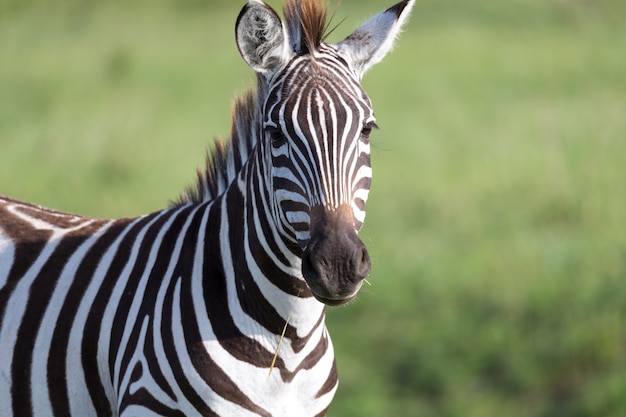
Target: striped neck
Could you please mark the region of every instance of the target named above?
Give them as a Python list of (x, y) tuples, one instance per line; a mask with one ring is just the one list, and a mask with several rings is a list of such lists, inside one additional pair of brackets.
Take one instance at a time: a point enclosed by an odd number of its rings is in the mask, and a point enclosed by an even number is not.
[(323, 321), (325, 306), (315, 299), (302, 276), (302, 250), (293, 235), (283, 229), (272, 213), (276, 212), (271, 196), (270, 181), (266, 177), (268, 160), (263, 151), (265, 146), (257, 146), (254, 152), (224, 195), (221, 203), (223, 215), (228, 216), (228, 222), (230, 241), (244, 242), (236, 247), (230, 247), (235, 278), (240, 289), (241, 304), (246, 306), (248, 314), (272, 333), (277, 334), (281, 333), (287, 320), (290, 320), (285, 336), (295, 341), (300, 338), (307, 338)]

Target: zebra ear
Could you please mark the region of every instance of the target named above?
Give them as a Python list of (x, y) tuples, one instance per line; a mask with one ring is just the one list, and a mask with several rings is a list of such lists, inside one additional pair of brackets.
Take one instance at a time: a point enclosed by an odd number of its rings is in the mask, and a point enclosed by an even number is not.
[(240, 53), (248, 65), (257, 72), (269, 76), (279, 69), (290, 57), (287, 46), (286, 37), (280, 17), (271, 7), (259, 0), (249, 0), (240, 13), (236, 23), (236, 42)]
[(335, 46), (342, 57), (347, 60), (360, 77), (375, 64), (381, 61), (384, 57), (392, 48), (395, 40), (407, 18), (416, 0), (405, 0), (376, 15), (364, 23), (353, 33)]

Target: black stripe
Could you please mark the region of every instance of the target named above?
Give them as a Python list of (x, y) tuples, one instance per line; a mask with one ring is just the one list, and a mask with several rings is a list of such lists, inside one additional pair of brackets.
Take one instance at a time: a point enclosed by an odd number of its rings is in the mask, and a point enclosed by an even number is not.
[[(220, 206), (214, 208), (210, 213), (207, 226), (205, 231), (207, 238), (205, 242), (205, 261), (203, 266), (204, 288), (204, 296), (207, 306), (207, 314), (212, 324), (216, 336), (219, 341), (228, 345), (239, 342), (239, 349), (244, 344), (257, 344), (240, 333), (231, 316), (228, 307), (226, 284), (219, 239), (207, 239), (211, 236), (220, 236), (221, 230), (221, 217)], [(205, 350), (198, 327), (198, 320), (193, 309), (181, 306), (185, 335), (185, 342), (189, 355), (196, 370), (208, 386), (220, 396), (260, 415), (270, 417), (269, 413), (256, 405), (240, 390), (228, 375), (211, 357)], [(192, 299), (192, 291), (191, 280), (182, 281), (181, 296)], [(177, 380), (184, 392), (196, 397), (195, 392), (184, 379), (182, 372)], [(236, 187), (231, 187), (227, 194), (231, 195), (238, 194)], [(194, 405), (200, 410), (200, 406), (206, 407), (203, 402), (195, 400)], [(237, 220), (241, 224), (241, 215)], [(261, 346), (252, 346), (257, 349)]]
[[(153, 332), (153, 326), (160, 326), (160, 323), (155, 323), (155, 309), (161, 307), (155, 305), (159, 291), (165, 278), (164, 275), (169, 267), (170, 263), (176, 261), (173, 257), (176, 244), (180, 236), (180, 232), (192, 211), (197, 206), (187, 206), (172, 213), (167, 217), (176, 216), (165, 232), (159, 244), (157, 255), (151, 267), (150, 275), (148, 277), (143, 296), (134, 327), (128, 342), (128, 349), (124, 352), (119, 377), (121, 381), (128, 372), (126, 368), (136, 350), (144, 317), (149, 316), (146, 342), (141, 351), (146, 357), (148, 363), (158, 364), (152, 339)], [(174, 399), (174, 392), (157, 365), (149, 370), (155, 381), (165, 393)], [(135, 396), (128, 393), (117, 393), (123, 398)], [(132, 298), (130, 302), (134, 299), (134, 293)]]
[[(100, 377), (98, 353), (98, 347), (103, 315), (114, 288), (122, 271), (130, 258), (131, 252), (138, 235), (159, 213), (154, 213), (138, 221), (124, 237), (117, 250), (111, 262), (111, 266), (104, 278), (96, 296), (92, 307), (85, 322), (85, 327), (83, 331), (83, 339), (81, 349), (82, 355), (81, 359), (88, 391), (99, 417), (111, 417), (113, 413)], [(112, 376), (114, 363), (109, 359), (109, 368)]]
[(31, 383), (32, 365), (35, 341), (39, 332), (42, 320), (66, 262), (72, 255), (90, 236), (95, 230), (94, 224), (72, 232), (65, 235), (46, 262), (29, 289), (29, 297), (21, 325), (20, 324), (14, 349), (13, 361), (11, 365), (12, 381), (11, 391), (14, 414), (25, 417), (32, 416), (31, 395)]
[[(172, 323), (173, 308), (179, 308), (182, 313), (182, 325), (184, 333), (189, 328), (197, 327), (197, 319), (194, 315), (194, 309), (192, 303), (192, 294), (191, 290), (195, 251), (198, 243), (198, 235), (203, 217), (207, 215), (206, 210), (198, 210), (191, 223), (185, 236), (180, 256), (174, 271), (173, 276), (165, 296), (161, 326), (162, 344), (166, 354), (169, 359), (169, 364), (175, 377), (175, 381), (187, 399), (202, 415), (211, 416), (218, 416), (207, 405), (205, 400), (198, 396), (185, 377), (185, 372), (177, 357), (176, 346), (184, 341), (174, 339), (173, 331), (174, 325), (180, 325)], [(178, 281), (177, 277), (180, 277), (181, 285), (181, 305), (174, 307), (174, 291)], [(209, 219), (216, 218), (219, 222), (219, 210), (210, 209)]]
[[(270, 213), (263, 213), (263, 201), (257, 201), (256, 202), (256, 212), (260, 219), (260, 224), (263, 234), (269, 247), (263, 247), (259, 240), (255, 226), (254, 215), (254, 207), (250, 204), (248, 210), (246, 224), (248, 235), (248, 239), (247, 244), (256, 264), (259, 266), (264, 276), (279, 288), (288, 293), (297, 296), (306, 297), (313, 296), (305, 283), (285, 273), (276, 265), (271, 260), (266, 252), (271, 252), (279, 261), (285, 265), (289, 265), (290, 262), (280, 250), (273, 236), (269, 223), (272, 219), (270, 217)], [(249, 187), (256, 190), (256, 196), (257, 200), (262, 199), (267, 196), (262, 193), (262, 187), (259, 178), (251, 178), (252, 183)], [(231, 242), (245, 242), (245, 237), (241, 229), (241, 235), (235, 237), (231, 236)], [(298, 255), (301, 256), (301, 250), (298, 245), (296, 249), (289, 241), (285, 240), (284, 244), (294, 250), (298, 250)], [(241, 219), (234, 218), (234, 216), (229, 218), (229, 224), (243, 223)], [(245, 261), (236, 273), (244, 270), (248, 273)], [(280, 322), (278, 331), (272, 333), (281, 334), (284, 322)], [(252, 276), (248, 279), (252, 281)]]
[[(0, 320), (4, 317), (5, 310), (10, 296), (20, 279), (33, 264), (40, 255), (52, 234), (51, 230), (42, 230), (33, 228), (30, 223), (16, 216), (7, 210), (6, 205), (2, 204), (0, 207), (0, 219), (2, 219), (1, 231), (14, 243), (14, 259), (5, 284), (0, 290)], [(22, 204), (13, 200), (8, 200), (8, 204)]]
[[(158, 235), (175, 211), (164, 212), (153, 224), (151, 224), (142, 239), (135, 263), (129, 276), (122, 295), (117, 306), (113, 321), (115, 325), (111, 331), (111, 335), (110, 348), (108, 362), (113, 372), (118, 355), (123, 355), (119, 375), (111, 375), (118, 377), (118, 381), (113, 381), (115, 385), (120, 385), (124, 376), (124, 370), (132, 353), (132, 347), (136, 344), (138, 336), (138, 330), (133, 332), (126, 345), (131, 348), (130, 351), (120, 352), (120, 345), (126, 325), (128, 312), (134, 300), (136, 291), (140, 285), (142, 277), (146, 268), (149, 267), (147, 263), (155, 241)], [(120, 265), (122, 270), (126, 263)], [(131, 319), (137, 319), (137, 316)]]
[[(137, 390), (132, 396), (129, 395), (124, 397), (121, 401), (118, 412), (122, 414), (127, 407), (134, 405), (142, 405), (159, 415), (171, 417), (184, 417), (185, 414), (162, 403), (161, 399), (154, 397), (149, 391), (142, 387)], [(131, 374), (131, 380), (137, 380), (141, 378), (144, 372), (149, 371), (144, 369), (142, 363), (137, 363)]]
[[(47, 379), (50, 396), (53, 400), (52, 407), (55, 415), (69, 415), (68, 383), (73, 381), (66, 381), (67, 352), (69, 339), (75, 318), (83, 296), (93, 278), (94, 273), (99, 264), (104, 253), (127, 226), (128, 222), (120, 221), (109, 228), (92, 246), (85, 255), (76, 271), (73, 281), (63, 302), (51, 341), (47, 371)], [(79, 366), (79, 362), (72, 365)]]

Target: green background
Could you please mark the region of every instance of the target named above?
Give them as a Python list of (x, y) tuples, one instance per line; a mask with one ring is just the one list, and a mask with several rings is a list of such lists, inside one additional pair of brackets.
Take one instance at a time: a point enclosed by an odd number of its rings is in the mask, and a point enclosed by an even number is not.
[[(626, 2), (617, 0), (419, 0), (394, 52), (365, 76), (364, 86), (372, 98), (381, 129), (372, 135), (374, 178), (363, 237), (373, 258), (373, 272), (359, 299), (346, 307), (328, 310), (328, 323), (337, 353), (341, 382), (330, 416), (561, 416), (618, 417), (626, 410)], [(253, 85), (253, 75), (238, 55), (233, 38), (234, 22), (242, 3), (227, 1), (0, 1), (0, 193), (66, 211), (101, 217), (129, 217), (163, 208), (193, 181), (195, 167), (203, 165), (205, 150), (215, 136), (228, 134), (233, 96)], [(382, 1), (342, 1), (334, 21), (346, 19), (329, 39), (338, 42), (368, 16), (391, 5)]]

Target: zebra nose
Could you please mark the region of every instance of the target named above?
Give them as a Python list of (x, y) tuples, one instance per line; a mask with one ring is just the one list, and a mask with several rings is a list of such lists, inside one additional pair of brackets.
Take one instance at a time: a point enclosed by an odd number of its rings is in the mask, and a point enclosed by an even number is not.
[(371, 273), (371, 263), (368, 251), (364, 244), (359, 239), (357, 244), (350, 250), (345, 247), (341, 248), (333, 247), (335, 245), (325, 245), (325, 250), (320, 248), (323, 244), (318, 240), (309, 245), (305, 251), (302, 258), (302, 267), (304, 275), (314, 280), (335, 278), (342, 279), (357, 283), (366, 278)]
[(358, 237), (351, 221), (337, 219), (336, 213), (315, 216), (317, 220), (311, 229), (311, 238), (302, 256), (302, 272), (305, 279), (314, 296), (320, 301), (330, 305), (338, 305), (349, 301), (355, 297), (362, 284), (363, 279), (367, 277), (371, 270), (371, 261), (366, 247)]

